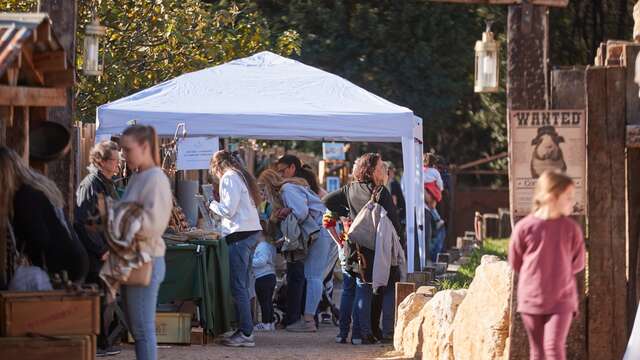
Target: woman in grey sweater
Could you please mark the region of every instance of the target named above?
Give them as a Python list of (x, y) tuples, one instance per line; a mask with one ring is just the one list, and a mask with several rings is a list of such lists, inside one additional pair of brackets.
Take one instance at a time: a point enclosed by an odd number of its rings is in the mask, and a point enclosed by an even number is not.
[(155, 316), (159, 287), (165, 276), (165, 244), (162, 236), (168, 225), (173, 205), (170, 184), (167, 177), (159, 166), (160, 162), (159, 144), (155, 129), (150, 126), (134, 125), (127, 128), (123, 133), (121, 144), (125, 159), (129, 167), (135, 171), (121, 200), (125, 202), (135, 202), (143, 206), (141, 235), (146, 239), (141, 243), (144, 251), (152, 256), (152, 274), (150, 284), (146, 286), (122, 286), (122, 293), (128, 320), (135, 341), (136, 359), (141, 360), (156, 360), (157, 356)]

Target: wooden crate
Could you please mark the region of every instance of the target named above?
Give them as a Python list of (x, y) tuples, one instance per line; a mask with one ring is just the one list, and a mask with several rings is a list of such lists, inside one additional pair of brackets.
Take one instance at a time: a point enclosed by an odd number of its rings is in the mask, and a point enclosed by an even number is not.
[(0, 359), (46, 360), (54, 360), (58, 359), (71, 360), (91, 360), (95, 359), (96, 349), (95, 335), (68, 335), (63, 336), (57, 336), (53, 339), (41, 337), (0, 337)]
[(22, 292), (0, 291), (0, 336), (18, 337), (34, 333), (44, 335), (72, 335), (76, 334), (97, 335), (100, 330), (100, 303), (98, 293), (89, 291), (76, 294), (61, 290), (41, 292)]
[[(191, 345), (191, 318), (192, 314), (186, 313), (156, 313), (156, 335), (158, 344), (178, 344)], [(133, 343), (135, 341), (130, 333), (129, 336), (129, 342)]]

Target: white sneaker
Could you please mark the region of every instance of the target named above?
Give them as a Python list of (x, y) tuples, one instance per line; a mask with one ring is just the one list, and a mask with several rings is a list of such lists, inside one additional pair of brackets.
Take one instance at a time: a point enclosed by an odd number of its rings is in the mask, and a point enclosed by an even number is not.
[(272, 323), (259, 323), (254, 326), (254, 331), (259, 332), (268, 332), (275, 331), (275, 325)]
[(237, 332), (236, 334), (229, 338), (223, 340), (222, 344), (226, 346), (233, 347), (255, 347), (255, 342), (253, 334), (249, 336), (245, 336), (242, 332)]

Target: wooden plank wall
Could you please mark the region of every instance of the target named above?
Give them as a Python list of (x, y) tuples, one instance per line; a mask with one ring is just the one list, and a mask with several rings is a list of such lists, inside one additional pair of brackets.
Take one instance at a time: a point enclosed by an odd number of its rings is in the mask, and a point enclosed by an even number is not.
[[(552, 71), (551, 76), (551, 109), (586, 109), (585, 80), (585, 67), (581, 66), (567, 68), (560, 68)], [(567, 340), (567, 359), (572, 360), (583, 360), (587, 358), (587, 320), (586, 316), (587, 312), (587, 300), (585, 290), (585, 272), (581, 272), (577, 277), (578, 292), (579, 300), (579, 313), (573, 322)], [(582, 225), (583, 231), (586, 231), (585, 222), (585, 217), (582, 216), (575, 219)]]
[(626, 260), (625, 177), (620, 175), (625, 173), (625, 127), (626, 75), (624, 68), (618, 67), (589, 67), (586, 72), (587, 112), (587, 163), (588, 213), (587, 217), (588, 229), (588, 272), (589, 276), (587, 325), (588, 331), (588, 355), (590, 359), (620, 359), (624, 352), (627, 340), (627, 315)]

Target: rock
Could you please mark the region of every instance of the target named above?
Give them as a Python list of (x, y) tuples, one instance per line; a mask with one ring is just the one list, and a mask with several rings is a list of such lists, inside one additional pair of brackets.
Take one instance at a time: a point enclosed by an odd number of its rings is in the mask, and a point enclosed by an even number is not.
[(505, 355), (505, 347), (507, 343), (510, 323), (510, 303), (512, 271), (506, 261), (500, 261), (496, 256), (483, 256), (481, 264), (476, 270), (475, 276), (463, 301), (458, 308), (453, 327), (453, 347), (455, 360), (484, 360), (503, 359)]
[(466, 295), (467, 290), (446, 290), (438, 292), (423, 308), (418, 316), (423, 318), (421, 331), (422, 339), (421, 351), (422, 359), (427, 360), (454, 360), (453, 343), (453, 323), (459, 306), (462, 302)]
[[(412, 331), (419, 331), (421, 323), (417, 318), (422, 308), (433, 296), (416, 292), (408, 296), (398, 307), (398, 314), (394, 331), (394, 348), (399, 351), (403, 351), (406, 342), (412, 340), (408, 338), (405, 339), (405, 333), (409, 334)], [(411, 321), (415, 321), (417, 322), (411, 325), (413, 330), (408, 330)], [(427, 291), (429, 287), (421, 287), (419, 290)]]
[(431, 296), (431, 297), (435, 295), (437, 291), (437, 288), (433, 286), (420, 286), (416, 292), (416, 293), (424, 295)]

